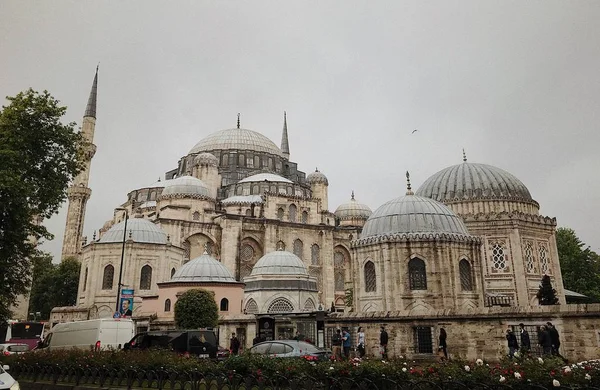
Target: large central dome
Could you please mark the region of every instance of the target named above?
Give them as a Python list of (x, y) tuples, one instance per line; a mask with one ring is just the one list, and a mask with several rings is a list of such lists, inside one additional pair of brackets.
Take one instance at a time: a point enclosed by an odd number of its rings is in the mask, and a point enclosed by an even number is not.
[(219, 131), (208, 136), (200, 141), (190, 150), (189, 154), (195, 154), (203, 152), (207, 152), (217, 150), (247, 150), (272, 154), (278, 156), (283, 156), (279, 147), (269, 139), (263, 135), (255, 131), (241, 128), (233, 128)]

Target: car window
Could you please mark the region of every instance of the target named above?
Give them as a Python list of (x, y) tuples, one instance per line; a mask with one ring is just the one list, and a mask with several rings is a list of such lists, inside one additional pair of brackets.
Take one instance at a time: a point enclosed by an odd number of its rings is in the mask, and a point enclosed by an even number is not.
[(25, 352), (29, 350), (29, 349), (28, 345), (24, 345), (12, 345), (7, 347), (7, 351), (12, 352)]
[(286, 345), (281, 343), (272, 343), (268, 353), (270, 354), (268, 355), (275, 355), (282, 354), (286, 353), (285, 350)]
[(288, 345), (284, 345), (285, 351), (284, 349), (284, 353), (290, 353), (294, 350), (293, 349), (292, 347)]
[(250, 351), (251, 353), (260, 354), (266, 354), (268, 350), (271, 345), (271, 343), (261, 343), (263, 344), (259, 344), (251, 348)]

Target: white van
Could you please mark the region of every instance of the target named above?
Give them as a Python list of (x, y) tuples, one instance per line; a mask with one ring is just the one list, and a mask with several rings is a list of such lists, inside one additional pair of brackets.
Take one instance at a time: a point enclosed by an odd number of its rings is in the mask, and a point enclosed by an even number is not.
[(134, 337), (134, 324), (132, 320), (128, 319), (103, 318), (92, 320), (71, 322), (67, 323), (60, 323), (55, 325), (42, 343), (41, 348), (51, 350), (76, 348), (89, 350), (90, 349), (120, 349), (129, 341)]

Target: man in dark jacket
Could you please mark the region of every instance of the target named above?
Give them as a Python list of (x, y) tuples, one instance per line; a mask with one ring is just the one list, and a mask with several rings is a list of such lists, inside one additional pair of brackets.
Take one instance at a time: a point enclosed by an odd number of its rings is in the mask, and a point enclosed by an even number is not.
[(550, 338), (550, 339), (552, 346), (552, 354), (555, 355), (559, 356), (559, 352), (560, 342), (559, 334), (557, 330), (553, 325), (551, 322), (547, 322), (547, 327)]
[(381, 351), (382, 359), (387, 359), (387, 352), (388, 338), (388, 334), (385, 329), (384, 326), (381, 326), (380, 331), (380, 347)]
[(520, 323), (519, 325), (520, 329), (521, 353), (523, 354), (527, 354), (530, 350), (531, 349), (530, 338), (529, 334), (525, 328), (524, 324)]
[(511, 360), (514, 356), (515, 352), (517, 351), (519, 347), (517, 339), (511, 328), (507, 329), (506, 334), (507, 344), (509, 349), (509, 353), (508, 355)]
[(542, 347), (544, 356), (545, 355), (550, 355), (552, 352), (552, 344), (549, 332), (548, 331), (546, 326), (542, 326), (540, 330), (538, 342), (541, 347)]
[(235, 333), (233, 333), (231, 338), (230, 341), (230, 350), (233, 355), (238, 355), (240, 347), (240, 342)]

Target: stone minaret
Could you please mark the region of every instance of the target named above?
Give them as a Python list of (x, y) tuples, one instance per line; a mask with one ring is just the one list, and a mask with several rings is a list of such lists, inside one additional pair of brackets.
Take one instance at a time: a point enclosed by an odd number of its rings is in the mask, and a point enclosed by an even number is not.
[(82, 234), (87, 202), (91, 194), (91, 190), (88, 186), (91, 161), (96, 151), (96, 147), (93, 142), (96, 118), (96, 111), (98, 68), (97, 68), (83, 120), (81, 132), (83, 137), (84, 165), (82, 170), (75, 178), (71, 186), (67, 191), (68, 201), (68, 209), (65, 229), (62, 250), (62, 259), (72, 256), (77, 257), (80, 251), (82, 244)]
[(288, 138), (287, 123), (286, 113), (284, 110), (284, 122), (282, 136), (281, 145), (281, 149), (283, 156), (286, 160), (289, 160), (290, 154)]

